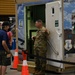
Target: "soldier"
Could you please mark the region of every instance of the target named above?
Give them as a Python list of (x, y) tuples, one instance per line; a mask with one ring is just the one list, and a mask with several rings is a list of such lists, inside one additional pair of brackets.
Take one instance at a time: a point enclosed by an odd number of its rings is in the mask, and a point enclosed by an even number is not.
[[(49, 33), (45, 27), (43, 25), (42, 20), (38, 20), (35, 22), (35, 26), (38, 28), (36, 38), (35, 36), (34, 49), (34, 54), (38, 56), (45, 57), (46, 57), (47, 47), (47, 38), (49, 34)], [(35, 75), (45, 75), (46, 61), (46, 60), (38, 58), (39, 57), (35, 57), (35, 62), (36, 66), (35, 71)]]

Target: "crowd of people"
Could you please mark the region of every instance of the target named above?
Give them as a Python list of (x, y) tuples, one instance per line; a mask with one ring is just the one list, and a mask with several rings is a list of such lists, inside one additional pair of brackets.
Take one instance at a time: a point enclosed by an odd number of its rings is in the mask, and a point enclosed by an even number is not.
[[(47, 61), (37, 57), (39, 56), (44, 57), (46, 57), (47, 47), (47, 40), (49, 33), (47, 29), (43, 26), (43, 24), (42, 20), (38, 20), (35, 22), (35, 26), (38, 28), (36, 36), (33, 38), (35, 39), (34, 42), (34, 54), (38, 56), (36, 57), (34, 59), (36, 67), (35, 70), (34, 75), (45, 75), (46, 62)], [(11, 24), (9, 22), (5, 21), (4, 23), (3, 21), (2, 28), (1, 30), (0, 28), (0, 75), (5, 75), (6, 71), (8, 65), (11, 65), (11, 58), (12, 54), (10, 50), (11, 50), (12, 42), (12, 31), (11, 33), (10, 28)]]

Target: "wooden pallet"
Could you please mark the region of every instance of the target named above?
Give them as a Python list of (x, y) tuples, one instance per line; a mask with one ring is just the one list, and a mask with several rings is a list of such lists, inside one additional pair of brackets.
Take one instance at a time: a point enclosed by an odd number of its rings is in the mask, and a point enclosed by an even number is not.
[[(73, 65), (64, 65), (64, 68), (61, 68), (50, 65), (47, 64), (46, 69), (47, 71), (51, 71), (59, 73), (63, 73), (70, 72), (75, 72), (74, 69), (75, 71), (75, 66)], [(27, 62), (28, 64), (29, 72), (32, 73), (36, 72), (35, 71), (35, 63), (33, 61), (29, 61)], [(22, 64), (18, 64), (18, 66), (17, 70), (20, 71), (21, 71), (22, 67)]]
[(46, 66), (46, 70), (55, 72), (60, 73), (64, 73), (75, 72), (75, 66), (74, 65), (70, 65), (66, 64), (65, 63), (64, 68), (54, 67), (56, 66), (48, 65)]
[[(35, 71), (35, 63), (31, 61), (26, 62), (28, 63), (28, 68), (30, 73), (34, 73)], [(20, 71), (22, 70), (22, 64), (18, 64), (18, 66), (17, 70)]]

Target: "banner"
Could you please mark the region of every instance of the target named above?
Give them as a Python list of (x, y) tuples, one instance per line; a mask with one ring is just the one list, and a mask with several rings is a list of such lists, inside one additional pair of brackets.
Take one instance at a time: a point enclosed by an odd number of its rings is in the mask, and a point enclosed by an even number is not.
[[(64, 52), (67, 60), (71, 61), (75, 60), (72, 58), (74, 57), (75, 59), (75, 54), (74, 56), (75, 52), (75, 3), (70, 3), (66, 2), (65, 4), (64, 2), (64, 49), (65, 51)], [(71, 59), (72, 59), (73, 60), (71, 60)]]
[(25, 35), (24, 31), (25, 33), (24, 28), (25, 30), (24, 21), (24, 4), (19, 4), (18, 7), (18, 38), (19, 42), (18, 40), (18, 46), (24, 48), (25, 40)]

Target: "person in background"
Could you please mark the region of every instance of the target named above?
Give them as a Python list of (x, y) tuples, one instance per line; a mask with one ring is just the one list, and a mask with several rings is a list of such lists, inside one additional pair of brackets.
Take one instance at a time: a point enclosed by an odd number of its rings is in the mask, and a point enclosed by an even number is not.
[(2, 23), (0, 23), (0, 29), (2, 29)]
[[(38, 20), (35, 22), (35, 26), (38, 28), (37, 33), (35, 37), (34, 46), (34, 54), (38, 56), (45, 57), (46, 59), (47, 46), (47, 40), (49, 33), (47, 29), (43, 26), (43, 24), (42, 20)], [(46, 60), (36, 57), (35, 58), (35, 64), (36, 66), (35, 71), (35, 75), (45, 75), (46, 64)]]
[(3, 21), (2, 28), (0, 31), (0, 75), (5, 75), (6, 71), (8, 65), (11, 65), (11, 61), (10, 56), (11, 58), (11, 53), (9, 47), (9, 40), (7, 34), (7, 32), (10, 26), (10, 23), (6, 21), (4, 23)]
[(12, 49), (12, 45), (13, 35), (10, 28), (9, 29), (7, 33), (9, 41), (9, 49)]
[[(9, 49), (12, 50), (12, 47), (13, 35), (10, 28), (9, 28), (7, 32), (8, 37), (9, 41)], [(14, 57), (12, 53), (12, 62), (14, 59)]]
[(16, 37), (16, 25), (14, 25), (14, 26), (11, 30), (12, 34), (13, 32), (13, 37)]

